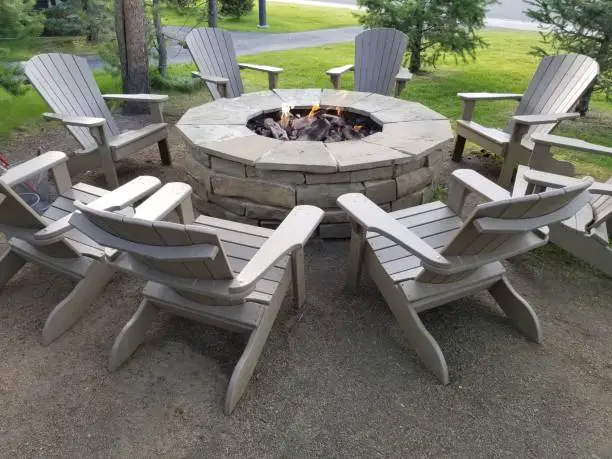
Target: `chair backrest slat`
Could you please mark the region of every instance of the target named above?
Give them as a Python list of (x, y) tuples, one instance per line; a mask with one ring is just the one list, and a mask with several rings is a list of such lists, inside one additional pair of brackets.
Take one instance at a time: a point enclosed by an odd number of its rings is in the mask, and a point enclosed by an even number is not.
[[(106, 125), (109, 135), (116, 135), (120, 132), (102, 96), (93, 76), (92, 72), (84, 58), (68, 54), (51, 53), (34, 56), (26, 63), (25, 72), (28, 78), (34, 87), (49, 106), (55, 113), (73, 116), (97, 117), (106, 119)], [(91, 135), (88, 129), (83, 127), (67, 126), (70, 131), (84, 149), (96, 146), (95, 140)]]
[[(531, 195), (515, 197), (503, 200), (480, 204), (466, 220), (457, 234), (441, 252), (446, 258), (471, 256), (474, 261), (481, 256), (483, 262), (461, 272), (444, 275), (425, 269), (416, 279), (422, 282), (437, 283), (452, 282), (469, 276), (475, 269), (491, 261), (492, 255), (497, 261), (533, 248), (533, 243), (528, 241), (536, 223), (541, 227), (564, 220), (574, 214), (577, 208), (572, 210), (576, 204), (586, 203), (588, 199), (588, 187), (593, 183), (591, 178), (575, 185)], [(500, 222), (501, 231), (484, 231), (478, 223), (485, 220)]]
[(401, 31), (390, 28), (375, 28), (360, 33), (355, 39), (355, 90), (363, 92), (372, 92), (384, 95), (391, 95), (394, 85), (395, 77), (400, 69), (402, 61), (408, 42), (407, 36)]
[[(0, 180), (0, 230), (10, 228), (13, 233), (7, 236), (19, 238), (27, 241), (27, 235), (30, 235), (39, 230), (43, 229), (47, 226), (45, 222), (15, 191)], [(64, 258), (74, 258), (80, 255), (78, 251), (67, 241), (63, 240), (47, 245), (36, 245), (38, 251), (51, 257)], [(23, 234), (19, 234), (22, 230)]]
[[(233, 274), (219, 238), (215, 232), (197, 225), (187, 225), (169, 222), (148, 221), (104, 211), (98, 211), (79, 204), (80, 213), (90, 222), (84, 226), (77, 223), (75, 226), (88, 236), (108, 247), (126, 252), (134, 260), (146, 268), (146, 272), (163, 273), (166, 285), (173, 287), (180, 293), (191, 298), (197, 296), (204, 300), (209, 299), (205, 292), (194, 293), (181, 290), (179, 286), (201, 280), (233, 280)], [(171, 260), (159, 254), (161, 248), (175, 248), (171, 253), (180, 253), (181, 249), (187, 249), (187, 253), (192, 253), (203, 247), (215, 247), (219, 249), (213, 258), (195, 259), (179, 255)], [(95, 225), (93, 230), (89, 224)]]
[[(218, 28), (199, 28), (193, 30), (188, 33), (185, 39), (190, 53), (199, 70), (202, 75), (206, 75), (224, 77), (230, 79), (227, 88), (227, 98), (239, 97), (244, 91), (232, 38), (230, 33)], [(221, 97), (215, 84), (206, 83), (214, 99), (217, 99)]]
[[(599, 73), (599, 66), (596, 61), (589, 57), (575, 54), (548, 56), (542, 59), (514, 115), (525, 115), (563, 113), (571, 111), (576, 105), (580, 98), (594, 82)], [(529, 129), (528, 136), (536, 132), (548, 133), (554, 128), (555, 124), (534, 125)], [(508, 125), (506, 131), (511, 132), (515, 123), (511, 120)]]

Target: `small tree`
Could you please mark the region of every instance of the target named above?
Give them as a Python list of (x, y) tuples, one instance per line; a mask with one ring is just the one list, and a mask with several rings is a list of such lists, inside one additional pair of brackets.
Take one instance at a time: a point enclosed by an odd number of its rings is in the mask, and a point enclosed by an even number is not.
[(466, 60), (467, 56), (474, 57), (477, 49), (486, 45), (485, 41), (477, 35), (477, 30), (483, 27), (487, 8), (498, 0), (358, 0), (360, 6), (368, 8), (359, 21), (367, 27), (390, 27), (403, 31), (408, 35), (409, 69), (413, 72), (419, 71), (424, 61), (432, 65), (445, 54), (452, 54)]
[(34, 10), (35, 0), (0, 0), (0, 38), (19, 39), (30, 37), (38, 37), (43, 29), (43, 16)]
[[(254, 0), (220, 0), (221, 5), (219, 10), (222, 16), (230, 17), (236, 19), (240, 19), (244, 15), (252, 11), (254, 7)], [(210, 3), (216, 3), (214, 0)]]
[(592, 88), (585, 96), (578, 109), (582, 114), (586, 113), (590, 97), (594, 89), (604, 90), (608, 98), (612, 97), (612, 0), (526, 0), (530, 7), (526, 13), (529, 17), (548, 26), (547, 30), (541, 33), (544, 43), (548, 45), (549, 50), (542, 47), (535, 47), (535, 53), (542, 56), (548, 54), (551, 47), (554, 53), (565, 52), (577, 53), (589, 56), (596, 60), (600, 65), (601, 73), (598, 87)]

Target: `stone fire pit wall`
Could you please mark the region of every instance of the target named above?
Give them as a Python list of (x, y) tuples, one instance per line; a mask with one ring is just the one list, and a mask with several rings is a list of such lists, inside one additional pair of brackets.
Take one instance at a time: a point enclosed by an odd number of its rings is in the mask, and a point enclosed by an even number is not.
[[(337, 197), (347, 192), (361, 192), (388, 211), (418, 205), (431, 199), (436, 181), (436, 168), (443, 152), (442, 147), (452, 136), (449, 123), (445, 118), (421, 105), (373, 94), (330, 90), (277, 90), (250, 94), (234, 99), (217, 101), (189, 110), (177, 125), (191, 146), (185, 161), (188, 181), (195, 191), (194, 202), (200, 212), (217, 217), (268, 227), (276, 227), (294, 206), (302, 204), (317, 205), (325, 210), (325, 216), (318, 233), (323, 238), (342, 238), (350, 236), (350, 223), (346, 214), (335, 206)], [(259, 114), (278, 110), (285, 100), (299, 107), (317, 103), (356, 111), (360, 109), (383, 126), (383, 131), (361, 140), (332, 143), (288, 141), (284, 142), (260, 136), (247, 129), (245, 125), (248, 119)], [(384, 122), (384, 115), (376, 116), (386, 106), (391, 119), (417, 117), (412, 121)], [(429, 126), (423, 125), (423, 116), (428, 117)], [(401, 116), (392, 112), (405, 108)], [(414, 128), (411, 132), (406, 125), (412, 122)]]

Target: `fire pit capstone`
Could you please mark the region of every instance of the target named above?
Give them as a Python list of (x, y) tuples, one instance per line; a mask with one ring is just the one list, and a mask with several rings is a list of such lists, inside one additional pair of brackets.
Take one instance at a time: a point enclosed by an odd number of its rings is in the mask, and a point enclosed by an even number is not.
[[(270, 227), (277, 225), (296, 204), (312, 204), (325, 209), (325, 217), (319, 229), (321, 238), (349, 237), (350, 224), (345, 213), (336, 207), (336, 197), (348, 192), (361, 192), (387, 210), (397, 210), (420, 204), (432, 197), (436, 174), (436, 166), (443, 152), (442, 146), (453, 138), (450, 123), (445, 117), (420, 104), (375, 94), (349, 91), (320, 89), (279, 89), (246, 94), (235, 99), (221, 99), (188, 110), (176, 125), (191, 147), (186, 157), (186, 173), (196, 195), (194, 201), (200, 211), (213, 216)], [(317, 103), (323, 108), (340, 108), (346, 112), (364, 115), (382, 126), (382, 131), (360, 139), (328, 143), (304, 140), (282, 140), (258, 135), (246, 126), (249, 120), (264, 113), (276, 114), (284, 103), (292, 104), (296, 110), (307, 109)]]

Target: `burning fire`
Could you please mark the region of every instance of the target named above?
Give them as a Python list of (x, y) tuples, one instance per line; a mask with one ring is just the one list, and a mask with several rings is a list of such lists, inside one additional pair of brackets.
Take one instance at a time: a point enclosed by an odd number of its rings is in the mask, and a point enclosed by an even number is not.
[(282, 103), (281, 106), (281, 112), (280, 125), (284, 128), (286, 129), (289, 125), (290, 120), (291, 116), (291, 111), (294, 107), (294, 105), (286, 103)]
[(363, 129), (364, 126), (362, 125), (354, 125), (352, 128), (353, 130), (358, 132), (362, 129)]
[(319, 110), (320, 108), (319, 104), (313, 104), (310, 111), (307, 116), (309, 117), (307, 118), (313, 118)]
[(343, 117), (343, 110), (339, 107), (337, 107), (335, 108), (337, 112), (337, 116), (342, 117)]

